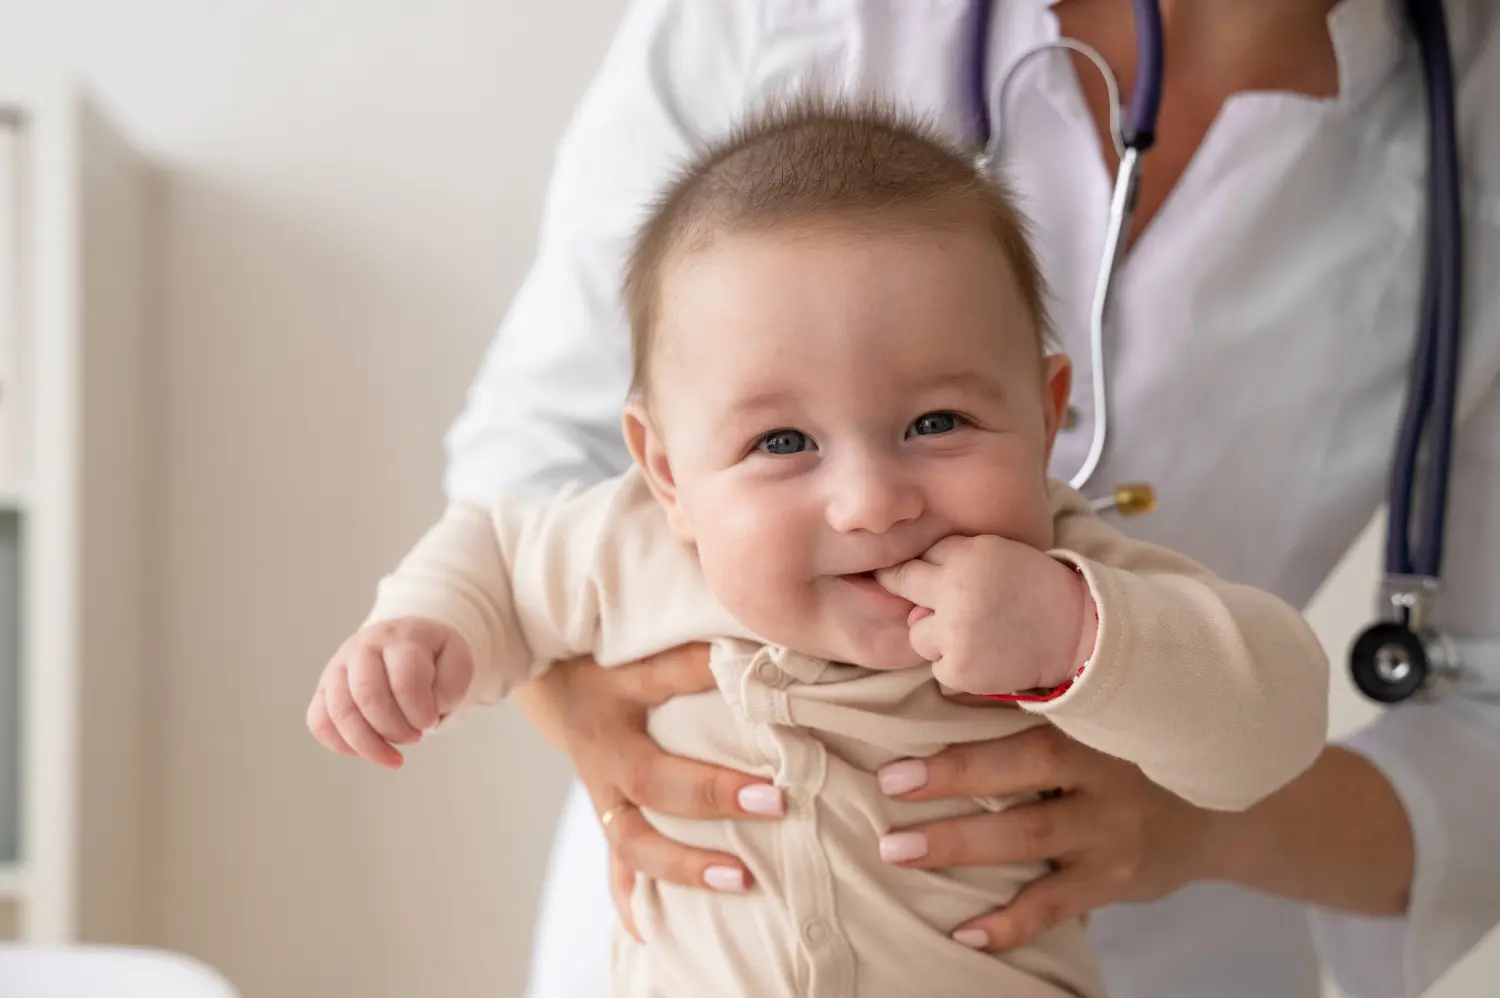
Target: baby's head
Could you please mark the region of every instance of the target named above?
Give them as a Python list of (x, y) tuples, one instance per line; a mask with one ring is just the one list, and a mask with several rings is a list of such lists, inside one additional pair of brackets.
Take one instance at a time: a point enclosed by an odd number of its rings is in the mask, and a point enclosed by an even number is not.
[(994, 534), (1045, 548), (1053, 539), (1045, 470), (1070, 383), (1067, 361), (1047, 352), (1043, 286), (1019, 218), (1006, 193), (928, 130), (881, 109), (810, 102), (763, 114), (696, 157), (657, 205), (635, 244), (626, 284), (635, 365), (634, 390), (625, 415), (625, 438), (677, 535), (695, 546), (708, 582), (728, 610), (763, 638), (808, 654), (885, 670), (919, 664), (907, 638), (910, 604), (875, 585), (867, 573), (918, 557), (944, 536)]

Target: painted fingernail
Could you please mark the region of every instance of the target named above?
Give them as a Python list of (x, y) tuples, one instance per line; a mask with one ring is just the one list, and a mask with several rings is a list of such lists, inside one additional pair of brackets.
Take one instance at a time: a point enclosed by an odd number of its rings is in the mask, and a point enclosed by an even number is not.
[(730, 892), (742, 892), (746, 890), (744, 871), (738, 868), (721, 866), (711, 866), (704, 871), (704, 880), (707, 886), (716, 890)]
[(918, 859), (926, 855), (929, 848), (927, 836), (920, 832), (901, 832), (882, 836), (879, 841), (879, 850), (882, 860), (889, 863), (903, 862)]
[(777, 816), (783, 815), (785, 811), (784, 799), (781, 789), (769, 784), (756, 784), (742, 788), (737, 795), (738, 804), (745, 811), (753, 814)]
[(960, 944), (973, 949), (984, 949), (990, 945), (990, 937), (985, 930), (977, 928), (969, 928), (959, 930), (953, 934), (953, 939)]
[(921, 760), (903, 760), (887, 765), (879, 770), (877, 778), (879, 787), (883, 793), (893, 796), (908, 792), (925, 786), (928, 778), (927, 765)]

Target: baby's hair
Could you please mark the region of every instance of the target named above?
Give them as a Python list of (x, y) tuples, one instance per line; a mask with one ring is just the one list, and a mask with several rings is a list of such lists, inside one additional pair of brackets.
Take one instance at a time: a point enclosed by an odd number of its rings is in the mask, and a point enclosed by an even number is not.
[(1008, 259), (1041, 346), (1050, 339), (1045, 305), (1046, 289), (1022, 219), (1008, 190), (977, 167), (973, 156), (944, 139), (934, 128), (879, 101), (847, 102), (815, 95), (765, 106), (721, 139), (704, 146), (681, 170), (652, 207), (630, 253), (624, 287), (633, 356), (632, 392), (645, 393), (659, 309), (661, 277), (672, 257), (706, 247), (716, 235), (830, 222), (880, 229), (974, 227), (992, 235)]

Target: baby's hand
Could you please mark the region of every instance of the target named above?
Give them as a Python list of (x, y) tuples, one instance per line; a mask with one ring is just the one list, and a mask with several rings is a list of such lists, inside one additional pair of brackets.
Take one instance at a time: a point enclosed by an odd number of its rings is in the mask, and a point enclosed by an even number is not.
[(937, 543), (920, 558), (875, 573), (883, 588), (916, 604), (909, 617), (911, 647), (933, 664), (934, 677), (942, 684), (967, 693), (1008, 694), (1037, 689), (1051, 689), (1071, 678), (1091, 653), (1097, 628), (1094, 604), (1086, 582), (1070, 566), (1031, 546), (995, 536), (967, 537), (951, 536)]
[(423, 618), (404, 618), (380, 622), (363, 628), (346, 640), (325, 668), (307, 711), (307, 726), (321, 743), (339, 754), (361, 757), (388, 768), (400, 768), (404, 758), (394, 745), (414, 743), (462, 700), (474, 675), (473, 657), (462, 638), (449, 626)]

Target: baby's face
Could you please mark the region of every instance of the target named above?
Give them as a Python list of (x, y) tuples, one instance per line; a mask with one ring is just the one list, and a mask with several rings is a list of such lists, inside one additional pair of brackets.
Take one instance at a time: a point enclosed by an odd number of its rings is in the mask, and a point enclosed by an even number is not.
[(906, 668), (921, 662), (907, 641), (910, 603), (883, 590), (867, 574), (919, 556), (944, 536), (994, 534), (1046, 548), (1053, 537), (1045, 468), (1070, 377), (1064, 359), (1043, 357), (1003, 250), (978, 231), (856, 233), (826, 231), (734, 235), (674, 263), (662, 280), (650, 414), (632, 407), (626, 432), (678, 535), (696, 546), (708, 582), (725, 607), (759, 636), (807, 654), (878, 669)]

